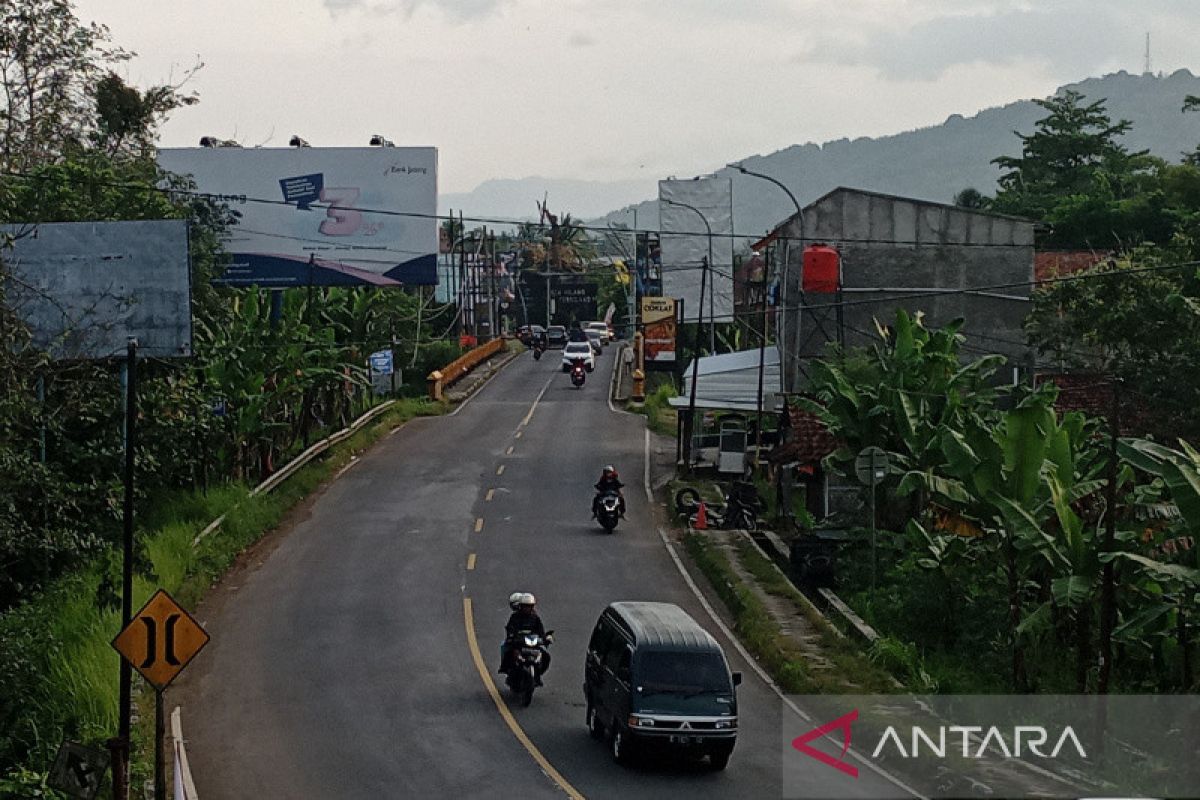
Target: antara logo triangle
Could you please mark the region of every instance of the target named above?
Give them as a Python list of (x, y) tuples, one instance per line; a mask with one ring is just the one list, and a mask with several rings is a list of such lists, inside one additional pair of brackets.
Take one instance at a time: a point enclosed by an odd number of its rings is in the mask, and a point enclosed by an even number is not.
[[(857, 779), (859, 773), (858, 768), (848, 763), (843, 760), (851, 745), (852, 734), (851, 725), (858, 717), (858, 710), (856, 709), (846, 715), (811, 730), (793, 740), (792, 747), (802, 753)], [(812, 747), (808, 743), (814, 740), (825, 736), (835, 729), (841, 729), (843, 733), (843, 745), (840, 757), (836, 758)]]

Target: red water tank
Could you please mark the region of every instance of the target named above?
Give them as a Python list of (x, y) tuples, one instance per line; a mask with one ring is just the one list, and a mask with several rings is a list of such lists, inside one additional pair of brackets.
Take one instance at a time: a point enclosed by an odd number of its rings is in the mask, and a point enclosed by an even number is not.
[(813, 245), (804, 249), (802, 263), (802, 288), (805, 293), (834, 293), (838, 290), (840, 274), (840, 257), (837, 249), (824, 245)]

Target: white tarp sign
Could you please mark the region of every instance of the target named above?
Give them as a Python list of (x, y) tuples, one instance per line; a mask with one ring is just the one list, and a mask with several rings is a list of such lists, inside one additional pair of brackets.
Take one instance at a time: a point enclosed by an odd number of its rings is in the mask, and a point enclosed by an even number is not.
[(199, 190), (229, 204), (241, 217), (230, 229), (226, 246), (233, 259), (220, 282), (237, 285), (284, 286), (369, 284), (379, 286), (432, 285), (437, 283), (437, 149), (430, 147), (413, 148), (205, 148), (167, 149), (159, 151), (159, 165), (169, 172), (193, 176)]
[[(702, 178), (693, 180), (665, 180), (659, 182), (659, 205), (661, 238), (663, 296), (684, 299), (683, 320), (694, 323), (702, 313), (703, 320), (731, 321), (733, 312), (733, 219), (731, 179), (725, 178)], [(703, 260), (711, 251), (711, 258), (703, 309), (698, 308)]]

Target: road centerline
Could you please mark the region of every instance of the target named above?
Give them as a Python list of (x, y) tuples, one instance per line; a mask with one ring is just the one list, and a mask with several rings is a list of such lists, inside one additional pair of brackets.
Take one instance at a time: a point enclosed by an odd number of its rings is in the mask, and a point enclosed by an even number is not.
[(515, 718), (500, 694), (484, 662), (478, 644), (475, 630), (472, 601), (470, 597), (463, 597), (464, 619), (468, 645), (473, 662), (488, 693), (504, 721), (512, 733), (550, 779), (573, 800), (585, 800), (584, 796), (569, 783), (539, 750)]

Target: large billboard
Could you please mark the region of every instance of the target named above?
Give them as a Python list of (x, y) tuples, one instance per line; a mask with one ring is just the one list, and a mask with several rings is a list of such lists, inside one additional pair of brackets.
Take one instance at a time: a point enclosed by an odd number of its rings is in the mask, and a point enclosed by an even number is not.
[(437, 148), (304, 148), (204, 148), (166, 149), (159, 151), (159, 165), (169, 172), (193, 176), (199, 190), (226, 202), (241, 216), (224, 243), (233, 260), (220, 280), (225, 284), (281, 287), (313, 285), (436, 285), (438, 237), (436, 214)]
[(644, 358), (648, 369), (674, 369), (676, 361), (676, 300), (668, 297), (641, 297), (641, 315), (643, 326)]
[(0, 231), (12, 240), (11, 248), (0, 251), (5, 267), (4, 292), (6, 302), (29, 328), (33, 345), (50, 353), (56, 359), (101, 359), (125, 356), (129, 337), (137, 338), (140, 354), (162, 358), (191, 356), (190, 278), (187, 223), (181, 220), (78, 222), (0, 226)]
[[(733, 220), (731, 180), (727, 178), (701, 178), (692, 180), (664, 180), (659, 182), (659, 209), (660, 215), (662, 296), (684, 299), (684, 322), (693, 322), (700, 318), (706, 321), (731, 322), (733, 317)], [(703, 264), (711, 254), (703, 309), (699, 300)]]

